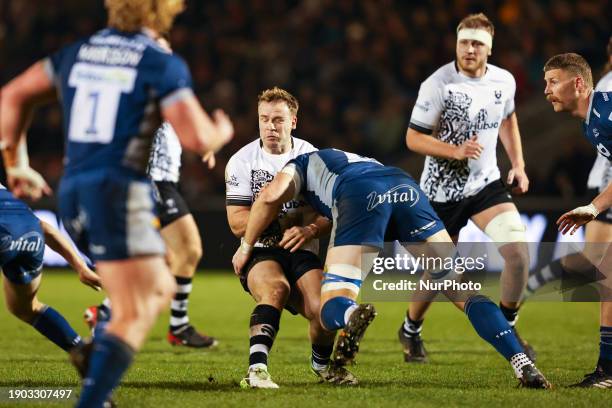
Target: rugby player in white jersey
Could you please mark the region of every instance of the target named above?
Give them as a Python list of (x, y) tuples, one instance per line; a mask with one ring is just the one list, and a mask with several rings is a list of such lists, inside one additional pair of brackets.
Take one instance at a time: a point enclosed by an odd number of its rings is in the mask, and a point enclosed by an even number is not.
[[(320, 380), (336, 384), (356, 384), (356, 378), (344, 368), (330, 365), (330, 357), (333, 350), (334, 333), (323, 329), (319, 318), (321, 281), (323, 277), (322, 264), (317, 254), (319, 249), (318, 237), (330, 231), (330, 220), (318, 215), (301, 198), (285, 204), (279, 216), (267, 229), (256, 243), (251, 257), (239, 274), (242, 287), (253, 296), (257, 304), (251, 315), (250, 326), (250, 352), (248, 373), (241, 383), (242, 388), (279, 388), (267, 371), (268, 356), (279, 328), (281, 312), (284, 308), (295, 314), (299, 313), (310, 321), (309, 334), (312, 345), (311, 368)], [(226, 200), (228, 221), (232, 231), (236, 237), (242, 238), (245, 232), (252, 204), (260, 193), (288, 161), (301, 154), (318, 150), (309, 143), (292, 136), (291, 132), (297, 125), (298, 100), (286, 90), (275, 87), (264, 91), (258, 97), (259, 138), (246, 145), (231, 157), (226, 168)]]
[[(524, 225), (501, 176), (497, 163), (496, 148), (499, 137), (513, 166), (505, 178), (507, 184), (513, 186), (512, 193), (523, 194), (528, 190), (529, 182), (526, 173), (514, 102), (516, 84), (511, 73), (487, 62), (492, 50), (494, 25), (483, 13), (466, 16), (457, 27), (456, 60), (441, 67), (421, 84), (417, 101), (412, 113), (406, 137), (407, 148), (427, 156), (420, 184), (455, 242), (461, 229), (470, 219), (496, 243), (506, 263), (501, 276), (502, 289), (500, 307), (512, 328), (517, 320), (520, 297), (527, 281), (529, 264)], [(424, 362), (428, 358), (420, 335), (424, 316), (431, 302), (411, 302), (398, 335), (403, 346), (405, 362)], [(521, 340), (528, 356), (535, 361), (534, 350)]]
[[(171, 303), (170, 321), (167, 337), (170, 344), (196, 348), (209, 348), (218, 345), (217, 339), (199, 332), (190, 323), (188, 312), (188, 298), (192, 290), (192, 281), (202, 254), (202, 244), (197, 224), (179, 190), (178, 184), (180, 172), (182, 148), (179, 139), (171, 125), (166, 122), (155, 132), (147, 172), (155, 187), (154, 192), (161, 229), (161, 234), (167, 248), (166, 257), (177, 284), (177, 290)], [(84, 314), (85, 321), (90, 328), (109, 320), (111, 311), (110, 301), (106, 298), (100, 305), (87, 308)]]

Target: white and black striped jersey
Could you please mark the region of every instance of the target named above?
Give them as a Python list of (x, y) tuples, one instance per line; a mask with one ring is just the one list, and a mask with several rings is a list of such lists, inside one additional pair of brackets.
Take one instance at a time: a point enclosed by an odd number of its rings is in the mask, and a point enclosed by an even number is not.
[[(230, 158), (225, 170), (226, 192), (226, 206), (251, 206), (264, 186), (271, 182), (276, 174), (282, 169), (287, 162), (301, 154), (318, 150), (313, 145), (303, 140), (293, 137), (291, 150), (284, 154), (272, 154), (265, 151), (262, 146), (260, 139), (255, 140), (243, 147)], [(282, 238), (284, 230), (293, 226), (302, 226), (310, 224), (316, 219), (317, 215), (311, 207), (306, 204), (302, 196), (284, 204), (278, 218), (263, 232), (255, 246), (263, 247), (275, 247)], [(318, 254), (318, 240), (312, 240), (301, 248)]]
[(429, 134), (447, 143), (459, 145), (474, 136), (478, 136), (477, 142), (484, 146), (481, 156), (475, 160), (450, 160), (427, 156), (420, 182), (421, 186), (431, 201), (440, 202), (455, 202), (476, 194), (488, 184), (500, 178), (500, 172), (497, 164), (496, 149), (500, 125), (502, 121), (510, 116), (515, 110), (514, 99), (516, 87), (515, 80), (511, 73), (494, 65), (488, 64), (484, 75), (479, 78), (471, 78), (461, 73), (454, 61), (441, 67), (421, 84), (417, 101), (413, 109), (409, 126), (422, 133)]
[(182, 150), (178, 137), (172, 127), (168, 122), (164, 122), (155, 133), (150, 154), (147, 172), (153, 181), (161, 181), (178, 183), (180, 175), (181, 158)]
[[(604, 190), (612, 180), (612, 166), (610, 160), (600, 154), (598, 154), (589, 175), (587, 186), (590, 189), (598, 189), (600, 192)], [(600, 79), (595, 88), (595, 91), (606, 92), (612, 92), (612, 70), (605, 75), (605, 76)]]

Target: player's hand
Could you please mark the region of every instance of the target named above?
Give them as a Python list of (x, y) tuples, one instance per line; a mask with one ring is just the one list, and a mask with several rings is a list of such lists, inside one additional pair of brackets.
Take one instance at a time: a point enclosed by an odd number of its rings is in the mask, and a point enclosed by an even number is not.
[(7, 181), (9, 188), (16, 197), (30, 199), (35, 201), (40, 199), (44, 195), (49, 195), (53, 192), (42, 176), (36, 171), (30, 167), (10, 167), (6, 169), (7, 177)]
[(290, 252), (294, 252), (301, 248), (305, 244), (310, 241), (315, 237), (315, 232), (312, 228), (308, 227), (295, 226), (284, 231), (283, 237), (278, 245), (283, 248), (290, 251)]
[(77, 271), (79, 276), (79, 280), (84, 284), (92, 288), (97, 291), (101, 291), (101, 280), (98, 274), (85, 265)]
[(509, 171), (507, 179), (507, 183), (509, 186), (513, 186), (511, 190), (512, 194), (524, 194), (528, 191), (529, 185), (529, 180), (523, 167), (515, 167)]
[(568, 231), (572, 235), (583, 225), (595, 219), (599, 213), (599, 212), (593, 204), (579, 207), (562, 215), (557, 221), (558, 229), (562, 234), (566, 234)]
[(242, 270), (251, 256), (253, 246), (246, 244), (243, 239), (240, 245), (237, 250), (232, 259), (232, 263), (234, 268), (234, 271), (237, 276), (240, 276)]
[(215, 167), (216, 163), (216, 160), (215, 155), (213, 151), (208, 151), (202, 158), (202, 162), (206, 163), (209, 170), (211, 170)]
[(477, 135), (471, 136), (471, 138), (455, 148), (454, 157), (455, 160), (475, 159), (479, 158), (484, 148), (485, 147), (477, 142)]
[(228, 115), (224, 111), (220, 109), (216, 109), (212, 115), (213, 120), (218, 132), (220, 135), (223, 142), (222, 145), (226, 144), (233, 138), (234, 134), (234, 129), (233, 124)]

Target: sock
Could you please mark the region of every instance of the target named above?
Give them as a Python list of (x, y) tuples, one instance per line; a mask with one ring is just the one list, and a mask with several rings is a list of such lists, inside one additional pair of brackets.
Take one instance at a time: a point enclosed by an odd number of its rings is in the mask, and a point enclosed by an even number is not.
[(279, 326), (281, 311), (270, 305), (264, 304), (256, 306), (251, 316), (250, 325), (250, 345), (249, 368), (262, 365), (267, 367), (268, 354), (273, 344), (275, 337), (279, 330)]
[(312, 344), (312, 360), (311, 364), (314, 369), (319, 371), (324, 369), (329, 365), (330, 357), (333, 351), (333, 345), (320, 345)]
[(402, 329), (405, 335), (409, 337), (420, 336), (422, 330), (422, 326), (424, 319), (417, 321), (412, 320), (409, 316), (406, 316)]
[(550, 282), (561, 278), (565, 271), (561, 264), (561, 260), (559, 259), (550, 263), (530, 276), (527, 283), (527, 292), (533, 293), (541, 287)]
[(511, 327), (514, 327), (518, 319), (518, 314), (519, 310), (518, 308), (514, 309), (505, 307), (500, 301), (499, 307), (502, 313)]
[(98, 322), (103, 321), (109, 321), (111, 316), (111, 303), (109, 298), (105, 298), (101, 304), (97, 306), (98, 312)]
[(600, 352), (598, 364), (604, 371), (606, 373), (612, 375), (612, 326), (600, 326)]
[(63, 316), (50, 306), (45, 306), (35, 319), (32, 321), (31, 325), (38, 331), (54, 343), (66, 351), (77, 345), (82, 341), (80, 336), (73, 329)]
[(479, 336), (489, 343), (501, 354), (509, 361), (514, 356), (524, 351), (508, 322), (498, 307), (490, 300), (486, 297), (481, 295), (476, 295), (469, 298), (465, 304), (465, 312)]
[(189, 325), (189, 318), (187, 312), (189, 295), (192, 289), (192, 278), (179, 277), (175, 277), (177, 285), (177, 291), (171, 303), (171, 313), (169, 330), (174, 333), (178, 332), (185, 327)]
[(86, 378), (83, 381), (83, 386), (77, 406), (77, 408), (93, 407), (101, 407), (105, 401), (109, 398), (112, 391), (119, 383), (123, 375), (131, 363), (135, 352), (129, 345), (119, 338), (109, 333), (103, 333), (101, 336), (95, 339), (92, 353)]
[(345, 326), (351, 313), (358, 307), (355, 301), (346, 297), (338, 296), (327, 301), (324, 305), (321, 311), (321, 320), (323, 325), (327, 330), (332, 331), (342, 328)]

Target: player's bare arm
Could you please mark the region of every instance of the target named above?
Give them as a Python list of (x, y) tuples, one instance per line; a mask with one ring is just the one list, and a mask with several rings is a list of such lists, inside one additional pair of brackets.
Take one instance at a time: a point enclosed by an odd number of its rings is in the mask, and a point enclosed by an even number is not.
[(101, 290), (101, 282), (100, 278), (95, 272), (90, 269), (84, 261), (73, 248), (70, 242), (56, 229), (49, 224), (43, 221), (40, 221), (41, 226), (45, 236), (45, 241), (48, 246), (64, 258), (78, 274), (81, 282), (97, 291)]
[(251, 208), (251, 215), (249, 216), (247, 226), (241, 245), (236, 252), (232, 260), (235, 272), (238, 275), (248, 260), (254, 245), (260, 235), (265, 229), (278, 215), (282, 204), (292, 199), (295, 189), (293, 178), (289, 175), (285, 173), (278, 173), (270, 184), (263, 189)]
[(484, 147), (477, 142), (477, 136), (475, 135), (471, 138), (460, 145), (455, 145), (444, 142), (430, 135), (425, 134), (409, 127), (406, 136), (406, 144), (409, 149), (423, 155), (437, 157), (452, 160), (478, 159)]
[(606, 210), (612, 206), (612, 183), (607, 188), (596, 197), (589, 205), (578, 207), (562, 215), (557, 221), (559, 231), (563, 234), (569, 233), (572, 235), (582, 226), (595, 219), (601, 212)]
[(202, 108), (194, 95), (187, 95), (181, 99), (163, 108), (162, 113), (164, 119), (170, 123), (176, 132), (183, 146), (187, 149), (199, 154), (200, 156), (207, 157), (207, 163), (209, 160), (209, 156), (205, 156), (210, 152), (217, 152), (233, 138), (234, 133), (233, 124), (227, 115), (221, 110), (215, 110), (211, 118)]
[(9, 187), (15, 192), (16, 196), (23, 198), (38, 199), (44, 194), (50, 194), (50, 189), (39, 174), (30, 168), (27, 158), (27, 147), (25, 143), (25, 135), (35, 108), (38, 104), (55, 99), (55, 90), (51, 81), (45, 70), (43, 61), (39, 61), (23, 73), (11, 81), (1, 89), (0, 108), (0, 134), (2, 145), (2, 154), (7, 174)]
[(0, 108), (2, 115), (0, 121), (0, 133), (4, 147), (5, 157), (7, 167), (15, 166), (18, 142), (25, 133), (34, 108), (37, 104), (55, 99), (55, 89), (51, 80), (45, 70), (43, 61), (39, 61), (11, 81), (1, 89)]
[(229, 225), (232, 232), (237, 238), (242, 238), (244, 235), (246, 230), (247, 224), (251, 210), (251, 206), (244, 206), (228, 205), (226, 208), (227, 216)]
[(512, 194), (523, 194), (527, 192), (529, 187), (529, 181), (525, 169), (525, 164), (523, 156), (522, 146), (516, 113), (513, 113), (501, 122), (499, 133), (499, 137), (510, 160), (512, 167), (508, 174), (507, 181), (508, 185), (516, 184), (512, 189)]

